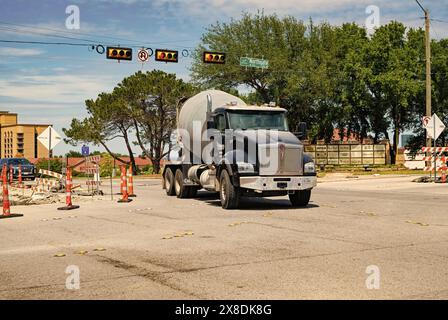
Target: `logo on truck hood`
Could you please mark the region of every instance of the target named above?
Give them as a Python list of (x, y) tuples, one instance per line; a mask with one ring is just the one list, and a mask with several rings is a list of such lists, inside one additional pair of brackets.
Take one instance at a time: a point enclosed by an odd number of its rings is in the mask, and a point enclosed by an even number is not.
[(283, 162), (285, 155), (285, 145), (283, 144), (279, 144), (280, 158)]

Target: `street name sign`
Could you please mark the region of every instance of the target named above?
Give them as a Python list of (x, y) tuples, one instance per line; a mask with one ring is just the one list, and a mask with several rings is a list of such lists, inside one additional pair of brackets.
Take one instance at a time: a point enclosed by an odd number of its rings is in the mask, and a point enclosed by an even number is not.
[(264, 59), (260, 59), (247, 57), (241, 57), (240, 60), (240, 66), (247, 67), (259, 68), (263, 69), (267, 69), (269, 66), (269, 61)]

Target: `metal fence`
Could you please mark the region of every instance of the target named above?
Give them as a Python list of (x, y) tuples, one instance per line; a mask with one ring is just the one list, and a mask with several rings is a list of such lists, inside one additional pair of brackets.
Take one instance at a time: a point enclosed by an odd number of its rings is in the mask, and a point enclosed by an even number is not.
[(386, 163), (387, 149), (385, 144), (321, 144), (317, 145), (305, 145), (305, 152), (313, 158), (316, 164), (321, 165), (385, 165)]

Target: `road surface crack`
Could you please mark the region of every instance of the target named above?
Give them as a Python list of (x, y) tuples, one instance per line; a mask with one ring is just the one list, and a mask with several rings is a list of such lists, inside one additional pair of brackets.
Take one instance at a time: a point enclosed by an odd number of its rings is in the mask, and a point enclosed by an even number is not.
[(168, 278), (164, 276), (164, 272), (149, 271), (146, 269), (123, 261), (116, 259), (111, 258), (104, 256), (96, 255), (98, 261), (104, 263), (108, 264), (120, 269), (125, 270), (131, 273), (135, 276), (142, 277), (156, 283), (182, 293), (193, 297), (199, 299), (204, 299), (204, 298), (192, 292), (186, 290), (175, 285), (170, 282)]

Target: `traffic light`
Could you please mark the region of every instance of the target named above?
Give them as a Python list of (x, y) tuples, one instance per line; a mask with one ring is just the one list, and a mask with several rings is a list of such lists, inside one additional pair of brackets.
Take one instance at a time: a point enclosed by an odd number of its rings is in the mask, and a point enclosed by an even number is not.
[(173, 62), (177, 63), (178, 61), (178, 51), (166, 50), (156, 49), (155, 58), (156, 61), (169, 62)]
[(109, 59), (122, 60), (132, 60), (132, 50), (131, 48), (111, 47), (107, 47), (107, 58)]
[(225, 64), (225, 53), (213, 52), (209, 52), (205, 51), (207, 52), (203, 52), (203, 61), (204, 63), (221, 64)]

